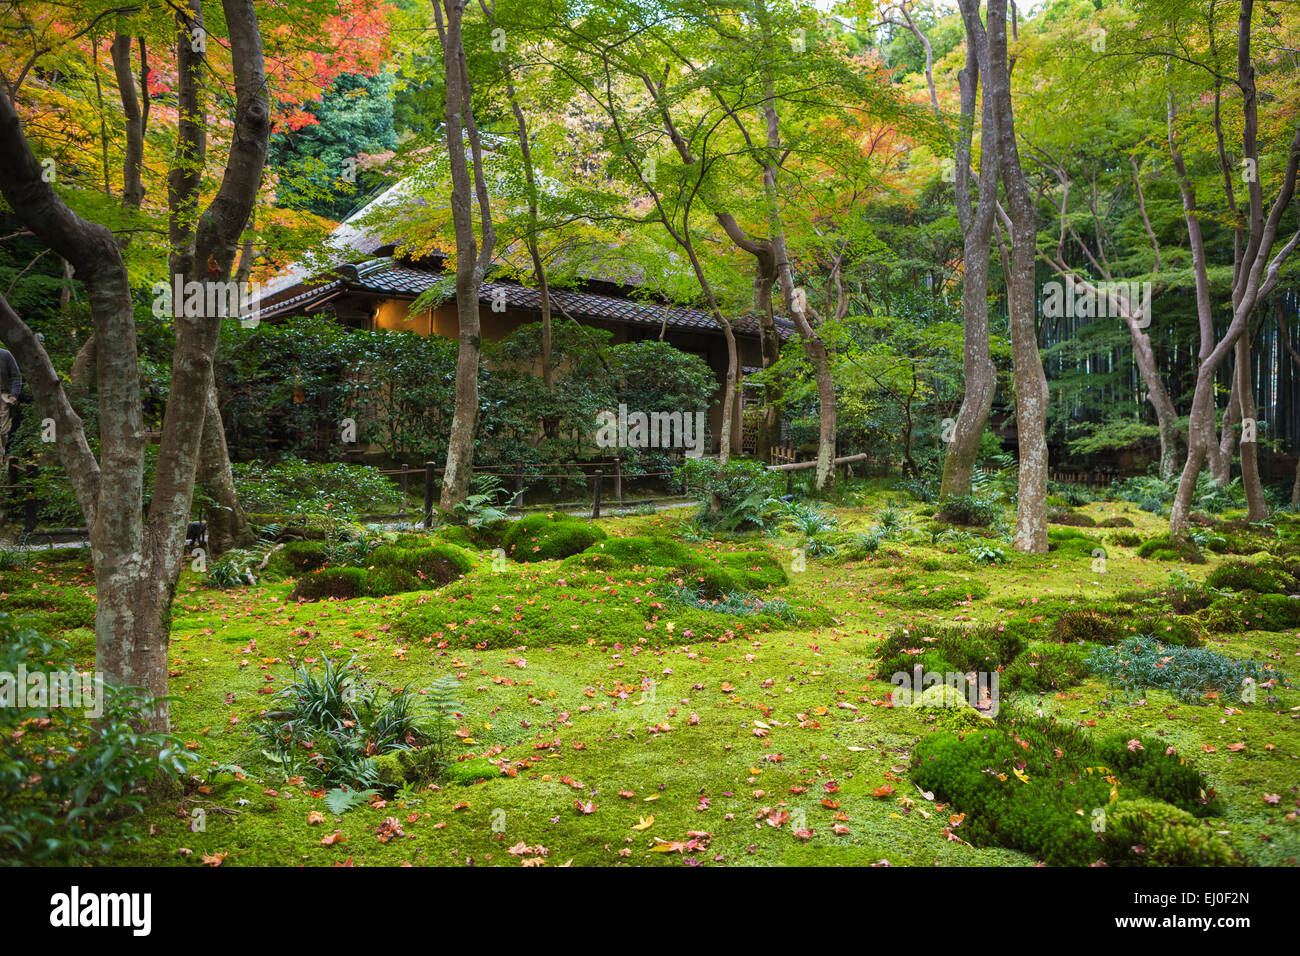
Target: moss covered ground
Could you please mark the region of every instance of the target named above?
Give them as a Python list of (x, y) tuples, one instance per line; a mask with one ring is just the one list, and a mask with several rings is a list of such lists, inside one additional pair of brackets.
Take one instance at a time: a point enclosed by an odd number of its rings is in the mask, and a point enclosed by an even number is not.
[[(1234, 555), (1205, 550), (1205, 565), (1114, 543), (1107, 527), (1068, 527), (1047, 556), (1006, 553), (1004, 563), (985, 564), (921, 529), (930, 519), (909, 503), (905, 530), (862, 554), (847, 543), (870, 528), (894, 496), (880, 489), (851, 507), (834, 507), (841, 545), (833, 556), (805, 557), (801, 535), (788, 531), (716, 541), (683, 534), (689, 513), (619, 517), (598, 523), (607, 537), (576, 557), (516, 563), (483, 548), (469, 573), (438, 589), (355, 600), (292, 601), (293, 579), (222, 592), (186, 570), (177, 589), (170, 651), (173, 727), (197, 760), (185, 793), (149, 810), (136, 828), (139, 838), (94, 863), (162, 865), (934, 865), (1017, 866), (1040, 862), (1034, 855), (965, 839), (961, 813), (912, 783), (908, 769), (919, 741), (950, 726), (950, 711), (891, 706), (889, 674), (877, 674), (877, 646), (902, 624), (1007, 624), (1041, 637), (1068, 611), (1101, 607), (1165, 586), (1173, 569), (1199, 582)], [(1227, 694), (1190, 701), (1159, 690), (1136, 695), (1092, 676), (1064, 689), (1003, 690), (1002, 713), (1052, 716), (1097, 737), (1120, 734), (1164, 744), (1194, 762), (1223, 808), (1209, 823), (1243, 864), (1295, 865), (1300, 856), (1300, 694), (1289, 684), (1263, 689), (1252, 704)], [(436, 783), (390, 789), (337, 817), (324, 806), (323, 795), (269, 760), (252, 728), (297, 665), (356, 656), (366, 684), (420, 689), (442, 674), (459, 679), (460, 710), (452, 769)], [(73, 642), (84, 665), (93, 665), (94, 642), (83, 613), (93, 583), (84, 562), (37, 558), (30, 569), (0, 572), (0, 594), (22, 596), (38, 622)], [(1201, 645), (1224, 655), (1300, 671), (1300, 626), (1280, 631), (1200, 631)], [(1128, 518), (1121, 541), (1163, 534), (1164, 521), (1126, 504), (1098, 502), (1075, 509), (1096, 521)], [(736, 582), (752, 597), (754, 613), (721, 614), (706, 604)], [(684, 584), (705, 597), (705, 606), (673, 597)], [(1282, 525), (1267, 533), (1274, 552), (1286, 543)]]

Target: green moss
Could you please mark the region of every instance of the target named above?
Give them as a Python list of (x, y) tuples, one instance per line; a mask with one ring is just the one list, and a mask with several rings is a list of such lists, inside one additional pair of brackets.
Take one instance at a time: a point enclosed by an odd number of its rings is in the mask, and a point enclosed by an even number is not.
[(1295, 582), (1288, 575), (1276, 568), (1259, 563), (1244, 561), (1227, 561), (1214, 569), (1206, 579), (1206, 584), (1212, 588), (1239, 591), (1252, 591), (1262, 594), (1285, 594), (1294, 587)]
[(277, 554), (275, 558), (281, 561), (293, 572), (299, 573), (316, 571), (325, 565), (327, 561), (327, 553), (324, 541), (294, 541), (287, 543)]
[(1092, 609), (1071, 610), (1061, 615), (1053, 625), (1051, 633), (1052, 639), (1061, 643), (1074, 643), (1089, 642), (1110, 645), (1120, 640), (1124, 635), (1124, 627), (1110, 617)]
[(560, 565), (563, 570), (635, 572), (640, 569), (663, 569), (665, 576), (679, 578), (703, 596), (716, 599), (733, 591), (756, 591), (787, 584), (789, 579), (780, 564), (765, 551), (748, 551), (702, 554), (673, 539), (647, 536), (607, 538), (597, 542), (580, 554), (569, 557)]
[(1106, 813), (1103, 837), (1111, 862), (1121, 865), (1159, 866), (1230, 866), (1238, 863), (1231, 848), (1222, 838), (1199, 822), (1189, 813), (1167, 803), (1149, 800), (1121, 800)]
[(365, 595), (366, 589), (367, 573), (364, 569), (346, 567), (342, 568), (326, 568), (303, 576), (297, 580), (289, 597), (294, 600), (315, 601), (332, 598), (349, 599)]
[(989, 597), (990, 589), (983, 581), (976, 577), (938, 572), (896, 576), (893, 580), (898, 582), (898, 586), (884, 589), (879, 596), (881, 601), (898, 608), (950, 608)]
[(1167, 753), (1157, 737), (1110, 739), (1097, 743), (1071, 725), (1038, 718), (1012, 717), (996, 721), (988, 730), (963, 734), (941, 733), (925, 737), (917, 747), (912, 766), (912, 781), (969, 816), (963, 827), (968, 839), (978, 844), (994, 844), (1021, 849), (1053, 864), (1086, 865), (1118, 853), (1093, 826), (1097, 811), (1105, 813), (1115, 794), (1126, 794), (1172, 804), (1191, 814), (1205, 815), (1222, 809), (1216, 801), (1206, 802), (1201, 796), (1205, 785), (1194, 767), (1175, 755)]
[(1165, 534), (1145, 540), (1138, 550), (1138, 556), (1157, 560), (1172, 561), (1180, 560), (1192, 564), (1204, 564), (1207, 560), (1193, 541)]
[(878, 649), (879, 663), (876, 674), (887, 681), (894, 673), (911, 672), (918, 663), (926, 672), (945, 673), (955, 670), (962, 672), (993, 672), (1010, 662), (1027, 647), (1024, 638), (1014, 629), (1010, 630), (994, 625), (948, 627), (931, 623), (922, 623), (897, 630), (882, 642)]
[(1097, 527), (1108, 528), (1134, 528), (1134, 522), (1129, 518), (1122, 516), (1116, 516), (1097, 522)]
[(1049, 691), (1062, 690), (1080, 683), (1090, 672), (1087, 662), (1088, 651), (1082, 646), (1049, 643), (1034, 645), (1017, 657), (1006, 670), (1001, 679), (1002, 685), (1007, 689), (1041, 693)]
[(9, 594), (3, 599), (2, 610), (15, 616), (31, 614), (39, 617), (39, 626), (43, 629), (53, 632), (78, 628), (94, 628), (96, 602), (94, 598), (73, 587), (51, 588), (38, 586), (32, 589)]
[(1097, 525), (1096, 521), (1088, 515), (1071, 510), (1062, 510), (1049, 513), (1047, 520), (1049, 524), (1082, 527), (1093, 527)]
[(424, 588), (432, 588), (447, 584), (467, 573), (474, 567), (474, 556), (460, 548), (449, 544), (435, 544), (424, 547), (404, 548), (393, 545), (380, 547), (371, 552), (370, 560), (376, 568), (394, 568), (407, 572), (419, 580)]
[(1225, 633), (1249, 630), (1278, 631), (1300, 627), (1300, 600), (1284, 594), (1269, 594), (1257, 595), (1250, 592), (1243, 592), (1235, 596), (1214, 601), (1210, 606), (1196, 615), (1197, 622), (1207, 630), (1214, 633)]
[(568, 557), (584, 551), (594, 543), (607, 537), (604, 531), (592, 523), (560, 514), (530, 515), (514, 523), (503, 537), (502, 544), (508, 556), (514, 560), (524, 562), (534, 562)]

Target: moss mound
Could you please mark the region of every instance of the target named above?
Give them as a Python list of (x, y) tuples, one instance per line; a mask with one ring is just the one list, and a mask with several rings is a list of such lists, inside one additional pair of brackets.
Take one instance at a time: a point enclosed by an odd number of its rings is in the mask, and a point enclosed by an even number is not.
[[(405, 549), (395, 544), (380, 547), (371, 553), (370, 561), (377, 568), (404, 572), (417, 581), (417, 587), (402, 590), (412, 590), (442, 586), (469, 572), (474, 567), (474, 557), (467, 552), (451, 544), (437, 544)], [(398, 593), (389, 590), (371, 593)], [(397, 575), (389, 575), (392, 579), (397, 580)]]
[(1087, 515), (1071, 510), (1060, 510), (1049, 513), (1047, 520), (1051, 524), (1067, 526), (1088, 527), (1094, 527), (1098, 524), (1094, 519)]
[(513, 523), (504, 536), (501, 544), (509, 557), (516, 561), (529, 562), (566, 558), (584, 551), (594, 543), (608, 537), (603, 530), (587, 521), (560, 514), (540, 514), (527, 517)]
[(1191, 814), (1168, 803), (1140, 799), (1119, 801), (1105, 816), (1105, 828), (1102, 833), (1109, 860), (1116, 865), (1159, 866), (1229, 866), (1237, 863), (1232, 850), (1223, 839), (1198, 821)]
[(1195, 543), (1188, 539), (1176, 537), (1167, 534), (1148, 539), (1138, 548), (1138, 556), (1158, 560), (1176, 560), (1194, 564), (1204, 564), (1207, 560)]
[[(1095, 742), (1076, 727), (1042, 718), (1006, 717), (984, 731), (932, 734), (922, 739), (915, 752), (911, 773), (914, 783), (968, 815), (962, 832), (976, 845), (997, 845), (1022, 850), (1055, 865), (1086, 865), (1097, 861), (1148, 864), (1156, 861), (1108, 841), (1097, 819), (1109, 815), (1114, 794), (1128, 795), (1183, 811), (1145, 818), (1143, 806), (1136, 807), (1117, 838), (1141, 827), (1173, 825), (1196, 831), (1189, 818), (1217, 813), (1219, 802), (1202, 798), (1207, 786), (1191, 764), (1167, 750), (1167, 745), (1152, 733), (1150, 740), (1122, 736)], [(1201, 863), (1224, 858), (1188, 832), (1170, 838), (1166, 853), (1207, 853)]]
[(1052, 639), (1060, 643), (1077, 643), (1086, 642), (1113, 645), (1125, 636), (1125, 628), (1110, 616), (1093, 609), (1081, 609), (1064, 612), (1055, 622), (1051, 631)]
[(642, 569), (663, 569), (665, 577), (679, 578), (703, 596), (717, 598), (734, 591), (754, 591), (787, 584), (788, 578), (782, 566), (768, 553), (761, 551), (726, 552), (702, 555), (675, 539), (647, 536), (609, 538), (597, 542), (580, 554), (569, 557), (561, 565), (562, 570), (621, 572), (636, 572)]
[(1286, 594), (1294, 587), (1295, 581), (1280, 568), (1269, 563), (1241, 561), (1234, 560), (1225, 562), (1211, 572), (1205, 581), (1208, 586), (1215, 589), (1239, 591), (1251, 591), (1261, 594)]
[(1115, 516), (1101, 521), (1097, 523), (1097, 527), (1110, 528), (1132, 528), (1135, 526), (1131, 519), (1123, 516)]
[(364, 596), (366, 592), (367, 571), (360, 568), (342, 567), (340, 568), (325, 568), (299, 578), (289, 595), (292, 600), (315, 601), (333, 598), (342, 599), (351, 599)]

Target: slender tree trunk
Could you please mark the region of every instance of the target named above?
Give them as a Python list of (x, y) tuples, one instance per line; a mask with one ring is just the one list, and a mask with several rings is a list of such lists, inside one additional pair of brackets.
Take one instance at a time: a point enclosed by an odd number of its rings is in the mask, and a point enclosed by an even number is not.
[(1264, 495), (1258, 464), (1258, 429), (1257, 414), (1251, 370), (1251, 337), (1244, 334), (1237, 340), (1235, 357), (1236, 367), (1235, 373), (1237, 400), (1241, 415), (1242, 435), (1239, 445), (1242, 481), (1248, 504), (1248, 520), (1252, 522), (1262, 522), (1268, 519), (1268, 510)]
[[(761, 260), (756, 263), (754, 308), (760, 317), (762, 365), (764, 369), (770, 368), (779, 360), (780, 342), (775, 323), (773, 288), (776, 278), (774, 261), (770, 271), (765, 269)], [(771, 450), (779, 444), (781, 423), (775, 386), (767, 385), (764, 389), (764, 414), (758, 428), (755, 452), (756, 459), (762, 463), (770, 460)]]
[(993, 95), (998, 127), (999, 164), (1011, 222), (1011, 275), (1008, 282), (1008, 297), (1019, 445), (1019, 487), (1015, 547), (1023, 552), (1046, 553), (1048, 549), (1046, 510), (1048, 463), (1046, 428), (1049, 392), (1038, 346), (1036, 320), (1037, 309), (1036, 276), (1037, 210), (1026, 182), (1017, 149), (1007, 58), (1006, 0), (990, 0), (988, 7), (989, 88), (985, 95)]
[(215, 507), (208, 514), (207, 542), (211, 553), (219, 554), (234, 547), (244, 547), (252, 543), (253, 536), (236, 492), (223, 425), (219, 409), (215, 385), (208, 391), (201, 445), (198, 478), (213, 497)]
[[(435, 17), (442, 46), (446, 81), (446, 132), (452, 181), (451, 208), (457, 248), (456, 291), (459, 340), (454, 409), (439, 508), (448, 513), (467, 499), (471, 484), (479, 400), (478, 383), (481, 347), (479, 307), (479, 289), (492, 256), (495, 240), (490, 205), (482, 173), (481, 149), (472, 109), (472, 88), (467, 69), (462, 29), (465, 0), (434, 0)], [(475, 236), (473, 206), (477, 200), (482, 232), (481, 247)], [(467, 133), (474, 166), (472, 176), (465, 157)]]
[(806, 293), (795, 288), (784, 226), (779, 208), (777, 190), (778, 169), (773, 160), (780, 153), (781, 145), (779, 119), (776, 109), (772, 82), (769, 77), (763, 107), (766, 124), (768, 153), (764, 168), (765, 188), (770, 206), (772, 241), (779, 278), (788, 310), (800, 335), (805, 353), (813, 369), (819, 399), (819, 434), (815, 486), (819, 492), (827, 492), (833, 487), (835, 475), (834, 463), (836, 455), (837, 405), (829, 356), (824, 342), (810, 321)]
[[(958, 131), (954, 161), (954, 196), (963, 234), (963, 284), (962, 291), (964, 396), (950, 434), (940, 434), (948, 442), (940, 488), (940, 498), (969, 495), (979, 446), (986, 429), (996, 391), (996, 369), (990, 358), (988, 311), (989, 260), (996, 207), (999, 170), (999, 148), (993, 99), (989, 92), (989, 54), (987, 33), (979, 16), (979, 3), (968, 0), (960, 5), (967, 36), (966, 64), (959, 76), (961, 104), (961, 124)], [(975, 108), (981, 81), (986, 89), (981, 116), (981, 159), (975, 210), (971, 209), (971, 163)]]
[(1223, 413), (1220, 429), (1217, 433), (1211, 431), (1207, 445), (1207, 466), (1214, 481), (1221, 486), (1225, 486), (1231, 481), (1231, 466), (1236, 440), (1236, 426), (1241, 420), (1241, 407), (1237, 390), (1235, 366), (1229, 390), (1229, 397)]

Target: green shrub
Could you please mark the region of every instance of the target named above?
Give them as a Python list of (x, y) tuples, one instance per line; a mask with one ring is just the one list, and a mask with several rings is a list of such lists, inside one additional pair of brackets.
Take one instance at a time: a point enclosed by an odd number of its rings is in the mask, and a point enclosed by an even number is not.
[(1116, 546), (1127, 547), (1137, 547), (1141, 544), (1143, 540), (1139, 534), (1132, 532), (1118, 531), (1108, 536), (1109, 542)]
[(594, 524), (562, 514), (540, 514), (526, 517), (514, 523), (505, 535), (502, 544), (508, 556), (517, 561), (528, 562), (565, 558), (582, 552), (594, 543), (607, 537), (606, 533)]
[(288, 458), (278, 462), (253, 461), (233, 464), (235, 484), (239, 499), (249, 511), (297, 515), (329, 514), (336, 517), (356, 517), (363, 514), (395, 511), (401, 504), (401, 489), (376, 468), (357, 464), (310, 462), (300, 459)]
[(724, 531), (762, 530), (767, 527), (770, 513), (780, 492), (780, 479), (758, 462), (734, 458), (722, 465), (715, 458), (688, 459), (678, 469), (677, 476), (699, 503), (697, 521), (702, 527)]
[[(293, 682), (275, 695), (275, 705), (254, 728), (268, 754), (277, 760), (286, 774), (307, 776), (317, 786), (365, 789), (382, 781), (375, 758), (394, 751), (428, 750), (397, 759), (400, 777), (410, 765), (431, 768), (441, 761), (447, 721), (452, 678), (441, 677), (422, 696), (409, 689), (390, 691), (382, 698), (379, 689), (362, 685), (355, 658), (341, 665), (326, 657), (320, 667), (310, 663), (295, 668)], [(383, 772), (392, 775), (394, 767), (386, 765)]]
[(1108, 616), (1090, 608), (1065, 612), (1057, 619), (1051, 630), (1052, 639), (1061, 643), (1075, 643), (1088, 642), (1109, 645), (1115, 643), (1124, 636), (1124, 628)]
[(1165, 534), (1148, 539), (1138, 549), (1138, 557), (1160, 560), (1179, 560), (1193, 564), (1204, 564), (1207, 560), (1193, 541)]
[(290, 594), (291, 600), (316, 601), (332, 598), (349, 599), (364, 596), (367, 591), (367, 573), (365, 569), (345, 567), (343, 568), (326, 568), (303, 576), (297, 580)]
[(937, 519), (953, 524), (976, 527), (986, 527), (992, 524), (999, 516), (998, 508), (993, 502), (970, 495), (948, 497), (943, 500), (936, 514)]
[[(12, 864), (58, 864), (94, 862), (88, 855), (105, 852), (125, 841), (138, 841), (131, 817), (145, 809), (147, 785), (156, 778), (181, 776), (192, 761), (179, 738), (161, 734), (138, 732), (135, 726), (141, 711), (152, 708), (152, 701), (137, 690), (104, 685), (99, 692), (103, 710), (97, 718), (80, 706), (17, 706), (17, 699), (0, 700), (0, 808), (0, 860)], [(68, 644), (39, 635), (32, 620), (18, 619), (0, 611), (0, 673), (12, 675), (26, 667), (29, 680), (36, 672), (69, 674), (77, 669)], [(0, 687), (5, 697), (15, 689)]]

